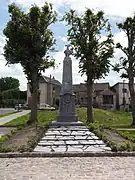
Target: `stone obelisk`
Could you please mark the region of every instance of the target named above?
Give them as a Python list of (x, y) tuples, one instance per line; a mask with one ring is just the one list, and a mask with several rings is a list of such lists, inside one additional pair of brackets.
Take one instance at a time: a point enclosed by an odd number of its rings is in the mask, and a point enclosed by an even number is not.
[(76, 122), (78, 121), (77, 118), (75, 111), (75, 96), (73, 92), (72, 81), (72, 61), (70, 57), (70, 56), (72, 53), (72, 52), (69, 48), (69, 46), (67, 46), (67, 49), (63, 52), (65, 53), (65, 57), (63, 63), (63, 72), (62, 87), (60, 97), (60, 105), (59, 114), (57, 118), (57, 121), (60, 122)]
[(75, 95), (73, 91), (72, 80), (72, 61), (70, 57), (70, 56), (72, 53), (72, 52), (69, 48), (69, 46), (67, 46), (67, 49), (63, 52), (65, 53), (65, 57), (63, 63), (63, 72), (62, 85), (60, 97), (60, 103), (59, 112), (57, 117), (57, 121), (54, 121), (53, 124), (62, 125), (79, 125), (83, 124), (79, 121), (78, 120), (75, 110)]

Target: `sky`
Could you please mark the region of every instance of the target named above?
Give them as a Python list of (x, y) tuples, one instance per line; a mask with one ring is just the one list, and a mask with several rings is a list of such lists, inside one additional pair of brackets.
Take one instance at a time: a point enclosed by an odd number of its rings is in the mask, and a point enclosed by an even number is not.
[[(48, 2), (52, 3), (54, 8), (58, 14), (58, 19), (61, 19), (64, 13), (68, 11), (71, 8), (75, 10), (79, 13), (83, 13), (86, 7), (96, 11), (100, 10), (104, 11), (111, 24), (112, 32), (114, 35), (114, 41), (115, 43), (119, 42), (126, 47), (127, 43), (127, 40), (124, 33), (117, 28), (116, 23), (123, 22), (126, 17), (134, 15), (135, 9), (135, 1), (133, 0), (95, 0), (45, 0)], [(26, 79), (20, 64), (8, 66), (5, 66), (6, 62), (2, 54), (3, 52), (3, 47), (5, 43), (5, 38), (2, 32), (5, 26), (9, 19), (8, 8), (8, 4), (15, 2), (20, 7), (27, 12), (31, 5), (35, 3), (40, 6), (40, 7), (44, 5), (44, 0), (0, 0), (0, 57), (0, 77), (12, 76), (18, 79), (20, 83), (20, 90), (26, 90), (27, 86), (27, 79)], [(50, 76), (50, 74), (54, 77), (61, 82), (62, 80), (62, 74), (63, 64), (65, 45), (70, 44), (67, 40), (67, 32), (68, 28), (64, 22), (59, 21), (51, 27), (52, 31), (54, 32), (54, 36), (56, 40), (56, 48), (57, 50), (54, 54), (54, 58), (59, 66), (54, 69), (47, 69), (43, 75)], [(82, 83), (86, 80), (86, 76), (82, 76), (77, 72), (79, 71), (78, 64), (78, 60), (72, 56), (73, 83), (75, 84)], [(118, 82), (124, 81), (119, 77), (119, 74), (111, 70), (110, 69), (110, 73), (104, 78), (106, 79), (96, 80), (96, 82), (109, 82), (111, 86)], [(113, 63), (117, 62), (119, 58), (123, 55), (121, 51), (117, 49), (114, 54), (114, 58), (110, 60)]]

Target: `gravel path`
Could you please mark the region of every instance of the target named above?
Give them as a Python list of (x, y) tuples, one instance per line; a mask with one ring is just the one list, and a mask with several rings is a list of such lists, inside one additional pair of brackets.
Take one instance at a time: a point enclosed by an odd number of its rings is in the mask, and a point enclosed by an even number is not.
[(17, 158), (9, 159), (1, 158), (0, 161), (0, 180), (115, 180), (135, 180), (135, 157), (81, 157), (83, 158), (77, 157), (70, 157), (66, 158)]

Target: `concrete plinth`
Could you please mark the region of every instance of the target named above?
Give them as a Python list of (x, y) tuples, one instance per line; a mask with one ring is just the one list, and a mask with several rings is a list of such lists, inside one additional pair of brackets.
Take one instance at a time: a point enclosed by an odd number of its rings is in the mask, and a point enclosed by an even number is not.
[(68, 126), (83, 126), (83, 123), (80, 121), (72, 122), (66, 121), (68, 122), (63, 122), (53, 121), (50, 126), (51, 127), (55, 127)]

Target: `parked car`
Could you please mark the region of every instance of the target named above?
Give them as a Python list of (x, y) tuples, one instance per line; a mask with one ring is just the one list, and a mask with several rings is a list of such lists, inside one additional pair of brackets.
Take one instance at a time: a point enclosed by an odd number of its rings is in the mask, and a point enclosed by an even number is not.
[(55, 107), (53, 107), (47, 104), (41, 103), (39, 106), (39, 110), (51, 110), (51, 111), (55, 110)]
[(29, 104), (24, 104), (23, 107), (23, 109), (27, 110), (30, 109), (28, 105)]
[(14, 110), (19, 110), (23, 109), (23, 104), (16, 104), (14, 108), (16, 109)]

